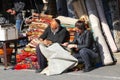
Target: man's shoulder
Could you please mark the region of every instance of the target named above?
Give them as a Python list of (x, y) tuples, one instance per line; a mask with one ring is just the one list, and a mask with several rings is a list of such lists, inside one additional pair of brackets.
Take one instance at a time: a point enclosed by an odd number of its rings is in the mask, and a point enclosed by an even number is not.
[(66, 28), (61, 26), (61, 30), (67, 31), (67, 29)]
[(50, 26), (49, 26), (44, 30), (51, 30)]

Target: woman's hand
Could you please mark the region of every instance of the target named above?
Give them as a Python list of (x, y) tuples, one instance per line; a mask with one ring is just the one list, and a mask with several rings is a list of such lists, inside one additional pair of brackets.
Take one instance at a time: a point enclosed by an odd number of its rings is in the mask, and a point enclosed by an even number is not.
[(75, 44), (70, 44), (66, 47), (71, 48), (77, 48), (77, 45)]

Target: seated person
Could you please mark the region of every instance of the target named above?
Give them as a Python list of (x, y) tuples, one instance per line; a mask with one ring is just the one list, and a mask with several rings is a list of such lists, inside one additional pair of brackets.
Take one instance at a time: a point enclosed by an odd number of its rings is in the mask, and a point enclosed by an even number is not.
[(63, 46), (67, 46), (69, 48), (73, 49), (75, 52), (75, 54), (73, 54), (74, 57), (78, 59), (78, 63), (84, 63), (85, 67), (83, 71), (86, 72), (91, 71), (93, 69), (91, 61), (91, 59), (94, 59), (99, 55), (95, 53), (92, 49), (93, 49), (93, 45), (94, 41), (92, 33), (88, 30), (86, 30), (85, 25), (86, 24), (82, 21), (77, 21), (75, 25), (76, 29), (75, 27), (76, 34), (75, 32), (75, 37), (73, 41), (74, 42), (68, 43), (64, 43)]
[[(63, 28), (60, 24), (60, 21), (57, 19), (53, 19), (51, 22), (49, 27), (47, 27), (43, 34), (43, 35), (40, 36), (40, 42), (41, 42), (47, 46), (48, 46), (53, 43), (57, 43), (56, 42), (61, 44), (68, 41), (69, 39), (69, 34), (67, 30), (65, 29), (67, 28)], [(36, 73), (38, 73), (42, 71), (43, 69), (47, 67), (47, 60), (41, 52), (40, 47), (39, 49), (39, 44), (36, 48), (37, 57), (38, 59), (38, 63), (40, 67), (40, 68), (36, 70)]]

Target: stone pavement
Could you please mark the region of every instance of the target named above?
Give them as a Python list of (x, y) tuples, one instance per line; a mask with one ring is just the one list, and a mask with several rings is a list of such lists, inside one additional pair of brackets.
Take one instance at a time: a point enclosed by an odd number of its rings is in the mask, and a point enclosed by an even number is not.
[(117, 63), (119, 63), (120, 65), (120, 52), (116, 53), (114, 53), (115, 58), (117, 59)]
[(10, 70), (12, 69), (8, 70), (2, 70), (4, 69), (3, 65), (0, 65), (0, 80), (17, 80), (15, 79), (20, 80), (120, 80), (120, 53), (116, 53), (114, 54), (117, 60), (117, 61), (116, 65), (104, 66), (93, 70), (89, 72), (85, 73), (81, 71), (73, 72), (64, 73), (59, 75), (50, 76), (42, 75), (38, 73), (34, 73), (36, 72), (33, 70)]

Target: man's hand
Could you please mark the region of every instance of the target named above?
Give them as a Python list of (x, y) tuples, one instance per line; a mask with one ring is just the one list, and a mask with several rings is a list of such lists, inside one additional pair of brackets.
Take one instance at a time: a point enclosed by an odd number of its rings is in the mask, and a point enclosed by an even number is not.
[(51, 45), (52, 43), (52, 41), (46, 39), (46, 40), (43, 41), (43, 44), (47, 46)]
[(11, 9), (9, 9), (5, 12), (12, 13), (13, 10)]
[(11, 15), (15, 15), (16, 13), (16, 11), (14, 10), (12, 10)]
[(16, 11), (11, 9), (8, 9), (6, 12), (10, 13), (11, 15), (15, 15), (16, 13)]

